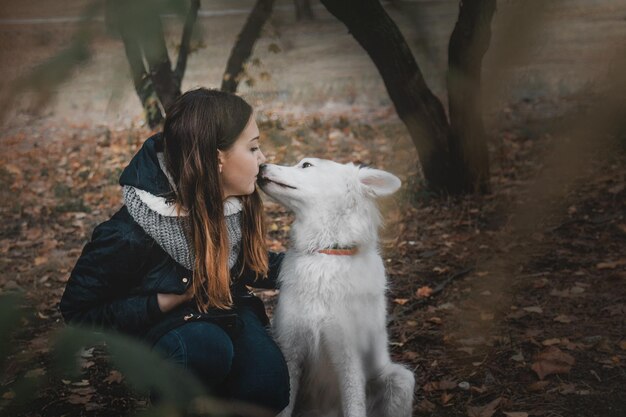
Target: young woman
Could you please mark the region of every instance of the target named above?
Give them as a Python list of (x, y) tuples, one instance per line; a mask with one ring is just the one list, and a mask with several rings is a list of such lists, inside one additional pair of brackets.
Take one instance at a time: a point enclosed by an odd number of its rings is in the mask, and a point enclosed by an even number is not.
[(259, 170), (265, 159), (259, 147), (259, 133), (251, 106), (238, 96), (214, 90), (198, 89), (183, 94), (168, 111), (163, 132), (148, 139), (120, 176), (125, 204), (112, 218), (96, 227), (71, 274), (59, 306), (66, 322), (112, 328), (144, 339), (168, 358), (191, 370), (217, 395), (247, 402), (279, 411), (289, 402), (289, 379), (284, 357), (265, 329), (268, 321), (262, 301), (248, 291), (247, 286), (273, 288), (283, 255), (267, 252), (262, 215), (262, 203), (255, 185)]

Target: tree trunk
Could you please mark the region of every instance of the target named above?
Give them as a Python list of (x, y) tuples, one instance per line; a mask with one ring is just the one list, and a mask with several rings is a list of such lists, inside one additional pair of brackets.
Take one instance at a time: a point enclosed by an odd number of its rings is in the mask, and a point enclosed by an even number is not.
[(490, 40), (490, 24), (496, 8), (496, 0), (465, 0), (460, 3), (459, 17), (449, 41), (448, 60), (448, 72), (447, 77), (450, 119), (452, 134), (450, 139), (451, 163), (461, 168), (462, 188), (468, 191), (487, 192), (489, 188), (489, 162), (482, 116), (481, 93), (481, 77), (482, 59), (488, 48)]
[(197, 19), (197, 15), (200, 4), (200, 0), (190, 0), (190, 7), (184, 25), (176, 67), (174, 71), (175, 82), (179, 89), (180, 89), (186, 68), (188, 53), (189, 55), (191, 36), (193, 32), (193, 28)]
[(257, 0), (257, 1), (236, 41), (229, 58), (226, 69), (224, 73), (221, 87), (222, 91), (235, 92), (243, 75), (243, 66), (250, 56), (254, 45), (260, 34), (263, 26), (271, 14), (275, 0)]
[(448, 139), (451, 133), (444, 109), (440, 101), (429, 89), (407, 43), (396, 25), (387, 14), (378, 0), (361, 0), (357, 2), (349, 0), (321, 0), (326, 8), (348, 27), (349, 31), (369, 55), (380, 72), (391, 99), (401, 120), (405, 123), (418, 152), (424, 176), (430, 189), (439, 192), (455, 193), (459, 192), (458, 174), (455, 167), (450, 164), (449, 158)]
[[(115, 29), (119, 33), (123, 41), (128, 62), (130, 66), (133, 83), (146, 114), (147, 123), (151, 128), (155, 128), (163, 122), (166, 111), (172, 103), (181, 93), (181, 86), (185, 71), (189, 49), (189, 45), (199, 6), (199, 0), (189, 0), (189, 6), (181, 40), (180, 49), (175, 70), (172, 70), (163, 32), (160, 13), (170, 11), (159, 7), (154, 7), (148, 2), (129, 2), (125, 0), (106, 0), (106, 22), (108, 30)], [(185, 7), (178, 3), (177, 7)]]
[(147, 9), (142, 17), (140, 43), (148, 66), (151, 79), (165, 113), (176, 98), (181, 95), (180, 88), (175, 79), (165, 41), (161, 20), (158, 11), (153, 9)]
[(122, 1), (110, 0), (106, 2), (106, 19), (107, 29), (112, 32), (117, 32), (120, 36), (124, 45), (126, 57), (130, 67), (133, 84), (145, 113), (146, 120), (149, 127), (153, 129), (160, 125), (164, 120), (157, 94), (149, 74), (143, 60), (143, 52), (140, 43), (140, 31), (134, 23), (133, 16), (134, 9), (130, 9), (126, 3)]
[(294, 0), (294, 4), (296, 13), (296, 20), (299, 21), (308, 20), (310, 21), (315, 19), (310, 3), (310, 0)]
[(160, 125), (164, 120), (159, 103), (159, 101), (151, 79), (146, 71), (139, 46), (135, 40), (125, 32), (121, 32), (122, 39), (124, 44), (126, 54), (131, 70), (131, 75), (136, 92), (144, 109), (148, 126), (153, 129)]

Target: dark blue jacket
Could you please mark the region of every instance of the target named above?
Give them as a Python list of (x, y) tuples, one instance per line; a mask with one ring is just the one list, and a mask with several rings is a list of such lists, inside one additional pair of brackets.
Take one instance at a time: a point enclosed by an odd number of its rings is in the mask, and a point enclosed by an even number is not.
[[(238, 275), (241, 270), (241, 257), (231, 271), (231, 290), (236, 309), (228, 310), (213, 309), (207, 313), (199, 313), (191, 301), (165, 314), (160, 311), (157, 301), (157, 293), (183, 294), (192, 283), (192, 272), (179, 264), (171, 257), (133, 220), (125, 205), (117, 213), (94, 229), (91, 240), (84, 248), (71, 274), (60, 303), (60, 310), (66, 322), (105, 328), (111, 328), (143, 338), (152, 343), (168, 331), (191, 320), (208, 320), (218, 324), (228, 331), (235, 330), (238, 322), (236, 313), (237, 307), (246, 306), (253, 308), (265, 325), (268, 321), (262, 301), (248, 291), (246, 285), (263, 288), (275, 288), (278, 274), (283, 254), (269, 253), (270, 270), (267, 278), (257, 278), (253, 272), (245, 269)], [(120, 176), (120, 184), (133, 186), (155, 195), (166, 195), (172, 191), (167, 178), (158, 165), (157, 153), (163, 149), (162, 134), (157, 134), (147, 140)]]

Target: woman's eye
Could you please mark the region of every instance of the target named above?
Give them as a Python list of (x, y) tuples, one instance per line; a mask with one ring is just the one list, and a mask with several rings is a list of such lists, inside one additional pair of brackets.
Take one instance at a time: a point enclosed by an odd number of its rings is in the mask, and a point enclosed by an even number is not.
[(314, 166), (312, 164), (308, 162), (304, 162), (302, 165), (302, 168), (306, 168)]
[(250, 149), (252, 150), (250, 151), (254, 152), (260, 149), (258, 148), (260, 147), (254, 147)]

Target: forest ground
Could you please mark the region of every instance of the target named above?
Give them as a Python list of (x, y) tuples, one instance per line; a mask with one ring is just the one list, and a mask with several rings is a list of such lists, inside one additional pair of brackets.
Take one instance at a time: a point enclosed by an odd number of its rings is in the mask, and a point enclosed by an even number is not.
[[(626, 416), (626, 253), (626, 139), (600, 133), (583, 138), (599, 146), (586, 147), (562, 165), (558, 157), (575, 135), (565, 128), (576, 113), (581, 119), (602, 102), (592, 84), (602, 70), (587, 64), (607, 54), (597, 46), (623, 36), (626, 10), (613, 1), (596, 1), (561, 10), (551, 38), (523, 69), (514, 70), (509, 91), (485, 108), (489, 138), (492, 192), (484, 196), (439, 199), (424, 191), (416, 163), (417, 156), (406, 131), (394, 113), (373, 65), (340, 25), (318, 9), (318, 22), (295, 26), (286, 11), (277, 13), (272, 28), (257, 45), (259, 64), (241, 90), (256, 105), (264, 150), (270, 161), (290, 165), (305, 155), (363, 163), (396, 172), (405, 184), (401, 192), (381, 204), (386, 227), (381, 231), (381, 247), (389, 278), (389, 327), (393, 358), (414, 369), (417, 380), (415, 415), (452, 416)], [(0, 159), (0, 293), (23, 290), (33, 311), (16, 337), (10, 362), (0, 381), (0, 406), (9, 406), (14, 397), (6, 388), (19, 374), (50, 375), (22, 414), (29, 416), (121, 416), (147, 408), (146, 398), (132, 391), (99, 349), (85, 353), (81, 378), (65, 381), (49, 374), (51, 337), (63, 326), (57, 305), (71, 269), (94, 226), (115, 212), (120, 204), (119, 173), (150, 132), (142, 125), (141, 109), (127, 80), (120, 41), (99, 36), (91, 62), (76, 70), (44, 106), (27, 93), (4, 115)], [(3, 88), (41, 60), (63, 47), (73, 32), (73, 25), (1, 24)], [(191, 57), (185, 86), (210, 85), (218, 79), (230, 45), (245, 14), (207, 19), (204, 47)], [(454, 21), (454, 7), (426, 5), (426, 16), (437, 16), (430, 50), (412, 42), (418, 59), (426, 60), (426, 76), (441, 97), (441, 63), (447, 30)], [(278, 251), (288, 248), (290, 215), (278, 205), (266, 201), (270, 246)], [(48, 16), (79, 13), (75, 2), (67, 2)], [(41, 8), (28, 9), (26, 2), (9, 17), (31, 18)], [(420, 35), (407, 20), (402, 26), (411, 40)], [(270, 312), (276, 293), (264, 292)], [(267, 53), (272, 42), (278, 44), (282, 53)], [(494, 65), (486, 56), (486, 73)]]

